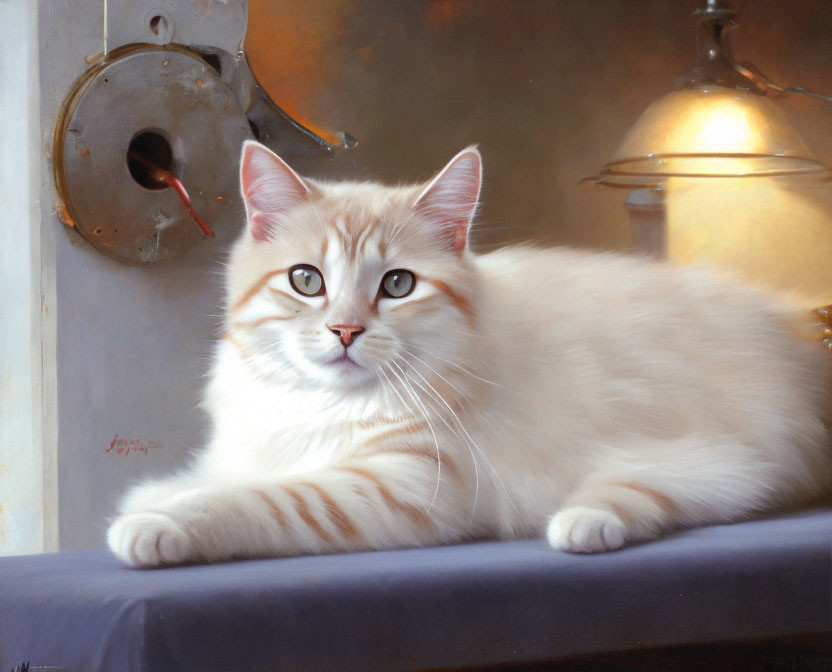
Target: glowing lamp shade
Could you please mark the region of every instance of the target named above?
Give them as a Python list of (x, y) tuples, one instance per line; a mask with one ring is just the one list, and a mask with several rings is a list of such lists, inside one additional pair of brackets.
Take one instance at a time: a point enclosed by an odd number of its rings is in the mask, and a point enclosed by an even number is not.
[(738, 89), (725, 88), (709, 84), (672, 93), (649, 106), (627, 134), (613, 157), (594, 180), (601, 185), (629, 188), (658, 187), (669, 177), (826, 176), (826, 168), (812, 157), (804, 142), (774, 102), (765, 97)]

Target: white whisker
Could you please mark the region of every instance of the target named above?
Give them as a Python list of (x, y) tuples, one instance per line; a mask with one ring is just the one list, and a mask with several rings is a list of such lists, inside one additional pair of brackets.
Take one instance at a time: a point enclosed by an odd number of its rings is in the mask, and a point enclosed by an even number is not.
[[(430, 504), (427, 510), (430, 511), (434, 504), (437, 498), (441, 481), (441, 453), (439, 447), (438, 440), (429, 417), (429, 413), (416, 394), (403, 378), (398, 375), (390, 366), (389, 371), (398, 378), (415, 403), (422, 409), (422, 414), (428, 426), (434, 441), (437, 459), (437, 474), (435, 491)], [(400, 370), (404, 376), (405, 373), (396, 365)], [(395, 364), (395, 362), (390, 363)]]
[[(475, 486), (474, 501), (471, 513), (471, 520), (472, 522), (476, 512), (478, 503), (479, 485), (479, 471), (476, 456), (465, 437), (460, 434), (455, 428), (451, 426), (443, 416), (441, 412), (437, 412), (436, 417), (438, 417), (453, 435), (457, 437), (467, 449), (471, 458), (474, 469), (475, 481)], [(416, 380), (407, 375), (407, 377), (410, 381), (421, 389), (428, 397), (427, 401), (439, 401), (433, 394)], [(413, 368), (407, 361), (402, 362)]]
[(473, 411), (477, 413), (497, 434), (499, 430), (494, 423), (477, 408), (468, 395), (454, 385), (437, 371), (423, 360), (413, 353), (403, 348), (402, 351), (412, 357), (426, 367), (448, 385), (457, 392)]
[(454, 367), (472, 377), (483, 382), (505, 390), (512, 391), (505, 386), (490, 380), (480, 377), (457, 363), (451, 361), (443, 358), (437, 355), (431, 351), (411, 343), (406, 343), (407, 348), (414, 348), (426, 353), (442, 362)]
[(491, 469), (504, 492), (513, 509), (517, 510), (505, 485), (496, 469), (484, 451), (475, 442), (457, 414), (450, 405), (418, 370), (409, 363), (410, 367), (438, 397), (452, 415), (472, 445), (483, 458)]

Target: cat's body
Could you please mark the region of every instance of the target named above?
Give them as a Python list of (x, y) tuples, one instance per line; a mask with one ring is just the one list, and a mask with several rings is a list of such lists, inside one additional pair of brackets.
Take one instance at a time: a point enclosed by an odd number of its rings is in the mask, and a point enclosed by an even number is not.
[[(479, 187), (479, 156), (472, 150), (459, 154), (426, 189), (304, 183), (264, 149), (249, 144), (242, 169), (250, 226), (233, 253), (229, 269), (227, 338), (220, 343), (205, 405), (214, 422), (214, 438), (190, 472), (131, 491), (108, 535), (112, 550), (126, 561), (140, 565), (446, 543), (473, 537), (546, 535), (557, 549), (586, 552), (608, 550), (679, 526), (729, 520), (822, 496), (832, 478), (826, 431), (828, 354), (795, 334), (801, 318), (760, 291), (716, 279), (703, 269), (681, 268), (618, 255), (517, 247), (479, 256), (467, 252), (466, 235)], [(322, 291), (311, 297), (297, 291), (288, 274), (301, 263), (322, 272)], [(416, 286), (402, 298), (384, 295), (386, 273), (396, 268), (413, 270)]]

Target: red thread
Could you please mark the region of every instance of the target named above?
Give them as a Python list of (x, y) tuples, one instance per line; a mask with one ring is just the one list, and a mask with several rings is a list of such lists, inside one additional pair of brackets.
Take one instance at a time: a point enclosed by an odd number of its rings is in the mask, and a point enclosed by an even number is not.
[(130, 157), (140, 163), (148, 170), (148, 174), (151, 179), (171, 187), (176, 191), (186, 210), (195, 221), (206, 236), (213, 238), (215, 235), (209, 226), (199, 215), (195, 210), (193, 206), (187, 190), (178, 178), (168, 171), (151, 162), (144, 157), (132, 151), (128, 153)]

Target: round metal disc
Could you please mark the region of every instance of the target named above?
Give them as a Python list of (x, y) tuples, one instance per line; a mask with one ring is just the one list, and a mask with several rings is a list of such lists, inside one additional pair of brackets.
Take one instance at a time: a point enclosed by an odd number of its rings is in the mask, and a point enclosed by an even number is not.
[(175, 47), (159, 48), (146, 45), (111, 54), (111, 60), (91, 70), (70, 97), (56, 129), (55, 158), (56, 178), (69, 220), (92, 246), (121, 261), (145, 263), (168, 258), (186, 250), (205, 237), (172, 188), (163, 188), (146, 180), (144, 185), (132, 175), (127, 161), (132, 141), (144, 135), (132, 148), (148, 147), (144, 140), (157, 141), (162, 150), (154, 160), (169, 162), (165, 167), (183, 183), (198, 214), (211, 226), (232, 204), (238, 204), (238, 158), (242, 142), (251, 136), (250, 128), (229, 87), (221, 80), (215, 70), (196, 55)]

